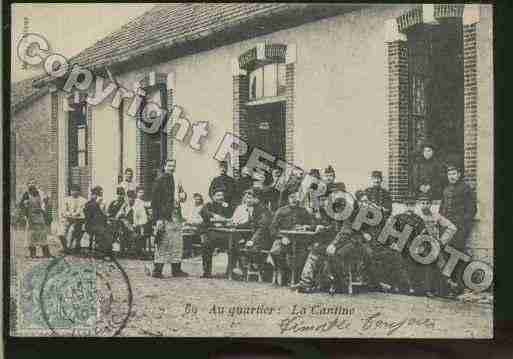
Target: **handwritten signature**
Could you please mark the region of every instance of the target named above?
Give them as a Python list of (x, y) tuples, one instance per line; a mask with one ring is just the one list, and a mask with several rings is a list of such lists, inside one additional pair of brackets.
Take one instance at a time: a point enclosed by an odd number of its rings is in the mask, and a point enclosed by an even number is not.
[[(341, 319), (338, 317), (315, 324), (305, 321), (300, 316), (294, 315), (282, 319), (278, 324), (280, 330), (280, 334), (289, 333), (301, 333), (305, 332), (322, 333), (332, 330), (345, 330), (350, 328), (353, 324), (352, 320), (347, 318)], [(385, 330), (386, 335), (391, 335), (399, 329), (405, 327), (423, 327), (427, 329), (435, 329), (435, 320), (428, 318), (421, 319), (417, 318), (406, 318), (399, 320), (390, 320), (384, 319), (382, 313), (378, 312), (368, 316), (362, 320), (361, 330), (366, 332), (378, 330)]]

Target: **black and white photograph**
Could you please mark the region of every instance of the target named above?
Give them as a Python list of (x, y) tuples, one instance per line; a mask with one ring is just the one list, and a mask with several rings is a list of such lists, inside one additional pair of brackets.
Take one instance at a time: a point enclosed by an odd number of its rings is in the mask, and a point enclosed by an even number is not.
[(9, 131), (9, 197), (4, 196), (4, 208), (10, 220), (3, 256), (9, 259), (8, 332), (11, 337), (88, 337), (387, 338), (490, 339), (494, 332), (494, 4), (255, 3), (11, 3), (11, 56), (9, 117), (4, 122), (4, 131)]

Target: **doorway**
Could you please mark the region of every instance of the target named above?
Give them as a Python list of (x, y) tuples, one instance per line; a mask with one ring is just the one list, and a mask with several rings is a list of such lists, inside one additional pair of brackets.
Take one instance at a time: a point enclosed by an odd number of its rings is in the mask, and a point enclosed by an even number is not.
[(286, 146), (286, 140), (285, 121), (286, 117), (285, 110), (285, 103), (280, 101), (266, 104), (252, 105), (247, 107), (248, 119), (248, 139), (247, 137), (248, 150), (241, 163), (245, 163), (254, 148), (257, 148), (275, 156), (278, 159), (285, 160)]

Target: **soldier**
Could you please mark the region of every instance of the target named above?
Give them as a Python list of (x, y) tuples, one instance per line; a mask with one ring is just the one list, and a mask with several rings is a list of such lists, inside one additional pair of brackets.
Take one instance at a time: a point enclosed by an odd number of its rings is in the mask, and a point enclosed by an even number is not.
[(271, 237), (274, 241), (270, 253), (272, 263), (275, 268), (275, 274), (281, 277), (287, 271), (289, 266), (287, 260), (290, 249), (290, 241), (287, 237), (280, 234), (280, 230), (291, 230), (300, 225), (312, 227), (315, 223), (314, 217), (304, 208), (300, 206), (299, 194), (297, 191), (289, 194), (289, 204), (278, 209), (275, 214), (270, 227), (270, 233)]
[(382, 208), (386, 216), (390, 215), (392, 210), (392, 200), (390, 195), (388, 191), (384, 188), (382, 186), (383, 179), (381, 171), (374, 170), (371, 174), (371, 186), (363, 191), (363, 197), (360, 199), (363, 201), (370, 201), (375, 205)]
[(21, 212), (26, 219), (26, 236), (27, 240), (26, 244), (28, 248), (30, 257), (34, 258), (36, 257), (37, 245), (41, 247), (43, 253), (43, 257), (51, 257), (47, 239), (49, 223), (50, 225), (48, 210), (48, 198), (45, 193), (37, 188), (37, 184), (35, 179), (30, 179), (27, 184), (27, 190), (22, 196), (19, 206)]
[(213, 190), (212, 201), (204, 205), (200, 212), (203, 221), (199, 226), (199, 230), (202, 246), (202, 257), (203, 273), (201, 278), (212, 278), (212, 257), (217, 241), (220, 237), (215, 233), (209, 233), (207, 229), (216, 223), (226, 224), (229, 221), (232, 215), (232, 211), (228, 203), (224, 201), (224, 188), (218, 187)]
[(237, 194), (235, 202), (236, 205), (240, 204), (244, 195), (245, 191), (253, 187), (253, 183), (254, 181), (251, 175), (250, 169), (246, 166), (242, 168), (240, 177), (236, 182), (236, 192)]
[(92, 248), (92, 242), (93, 238), (101, 252), (99, 255), (107, 254), (107, 255), (112, 253), (112, 233), (108, 224), (108, 220), (106, 208), (103, 198), (103, 189), (99, 185), (91, 189), (91, 195), (90, 200), (86, 203), (84, 212), (86, 221), (85, 227), (91, 238), (90, 248)]
[(280, 192), (283, 188), (284, 184), (283, 169), (280, 167), (276, 167), (272, 169), (270, 183), (264, 186), (263, 192), (262, 196), (264, 197), (264, 205), (269, 207), (272, 212), (275, 212), (279, 207), (280, 196)]
[[(236, 261), (239, 247), (243, 247), (253, 255), (257, 255), (258, 251), (264, 249), (268, 250), (271, 246), (270, 240), (269, 227), (272, 220), (271, 212), (267, 208), (261, 204), (260, 198), (263, 194), (255, 189), (247, 189), (244, 195), (243, 203), (237, 207), (232, 218), (231, 223), (238, 228), (248, 228), (255, 231), (249, 237), (238, 241), (235, 255), (234, 264)], [(246, 256), (241, 256), (241, 267), (246, 267), (247, 260)], [(244, 273), (238, 268), (234, 268), (234, 274), (241, 275)]]
[[(449, 183), (443, 191), (439, 212), (443, 216), (453, 223), (457, 227), (457, 231), (451, 242), (452, 247), (464, 253), (468, 251), (469, 243), (469, 238), (472, 227), (472, 222), (477, 210), (473, 189), (461, 179), (461, 173), (459, 167), (450, 164), (447, 169), (447, 175)], [(459, 291), (463, 290), (463, 283), (462, 279), (463, 263), (459, 263), (453, 272), (452, 279), (460, 285)]]
[(209, 189), (209, 196), (212, 200), (215, 190), (218, 188), (223, 188), (224, 194), (224, 200), (229, 204), (232, 209), (236, 206), (237, 192), (237, 188), (235, 180), (231, 177), (227, 175), (228, 165), (227, 161), (220, 161), (219, 164), (220, 175), (214, 178), (211, 182)]
[(386, 248), (385, 245), (377, 244), (384, 253), (380, 259), (386, 263), (379, 263), (383, 268), (383, 275), (382, 279), (388, 277), (391, 279), (391, 285), (396, 286), (407, 294), (422, 294), (425, 290), (425, 280), (424, 276), (423, 265), (416, 262), (412, 259), (407, 249), (412, 239), (421, 234), (425, 227), (422, 219), (416, 212), (417, 198), (414, 191), (406, 196), (404, 209), (399, 213), (389, 219), (389, 221), (395, 221), (394, 229), (400, 232), (404, 231), (404, 226), (407, 224), (413, 228), (408, 240), (401, 252), (397, 251), (398, 248), (396, 242), (391, 245), (394, 248)]
[[(423, 220), (425, 229), (424, 232), (440, 243), (441, 251), (438, 260), (435, 264), (428, 265), (424, 265), (425, 277), (425, 294), (430, 297), (435, 295), (448, 296), (447, 280), (441, 275), (440, 271), (446, 263), (442, 248), (450, 242), (457, 230), (456, 226), (449, 220), (442, 215), (431, 210), (432, 201), (428, 194), (421, 194), (418, 199), (420, 204), (420, 210), (419, 215)], [(453, 287), (456, 283), (449, 282)]]
[[(324, 171), (324, 182), (326, 185), (326, 191), (320, 200), (321, 206), (317, 215), (317, 219), (319, 223), (316, 228), (316, 232), (320, 232), (315, 241), (312, 245), (303, 268), (300, 281), (295, 288), (298, 292), (306, 293), (311, 292), (315, 285), (320, 279), (315, 276), (322, 271), (322, 265), (326, 257), (326, 251), (327, 247), (341, 229), (342, 223), (331, 216), (327, 213), (325, 207), (328, 196), (334, 194), (336, 197), (333, 202), (333, 208), (334, 212), (338, 212), (344, 208), (344, 203), (351, 200), (354, 204), (354, 198), (346, 192), (344, 183), (340, 182), (335, 183), (335, 173), (332, 167), (328, 166)], [(327, 265), (325, 273), (321, 274), (327, 276), (329, 281), (332, 277), (331, 266)]]
[(413, 184), (415, 191), (419, 194), (427, 195), (429, 194), (433, 200), (438, 200), (441, 198), (442, 190), (442, 166), (438, 159), (434, 155), (434, 148), (432, 144), (428, 143), (424, 143), (422, 147), (422, 153), (415, 162), (413, 170)]
[[(71, 250), (78, 250), (80, 246), (80, 240), (83, 234), (83, 226), (85, 219), (85, 215), (84, 211), (87, 200), (80, 195), (80, 186), (74, 183), (71, 187), (71, 191), (70, 196), (65, 198), (64, 203), (64, 207), (61, 219), (61, 225), (59, 233), (59, 238), (62, 244), (64, 253), (67, 253)], [(72, 228), (72, 234), (68, 233)], [(68, 242), (68, 236), (70, 237)]]
[(177, 277), (186, 277), (189, 275), (181, 269), (181, 265), (183, 253), (183, 244), (181, 230), (181, 220), (177, 217), (175, 191), (175, 186), (174, 173), (176, 169), (176, 161), (173, 159), (168, 159), (165, 164), (163, 174), (156, 179), (152, 194), (152, 214), (155, 221), (156, 230), (157, 234), (156, 239), (156, 245), (154, 257), (154, 266), (152, 276), (156, 278), (162, 278), (163, 267), (167, 263), (171, 263), (172, 276)]

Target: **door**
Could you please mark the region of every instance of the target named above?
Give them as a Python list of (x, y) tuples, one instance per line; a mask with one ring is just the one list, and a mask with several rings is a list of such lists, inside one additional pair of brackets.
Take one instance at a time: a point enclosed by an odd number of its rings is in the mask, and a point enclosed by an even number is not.
[(285, 160), (285, 107), (285, 102), (275, 102), (275, 103), (252, 106), (248, 106), (248, 151), (242, 163), (246, 161), (253, 148), (257, 148), (261, 150), (265, 151), (279, 159)]

